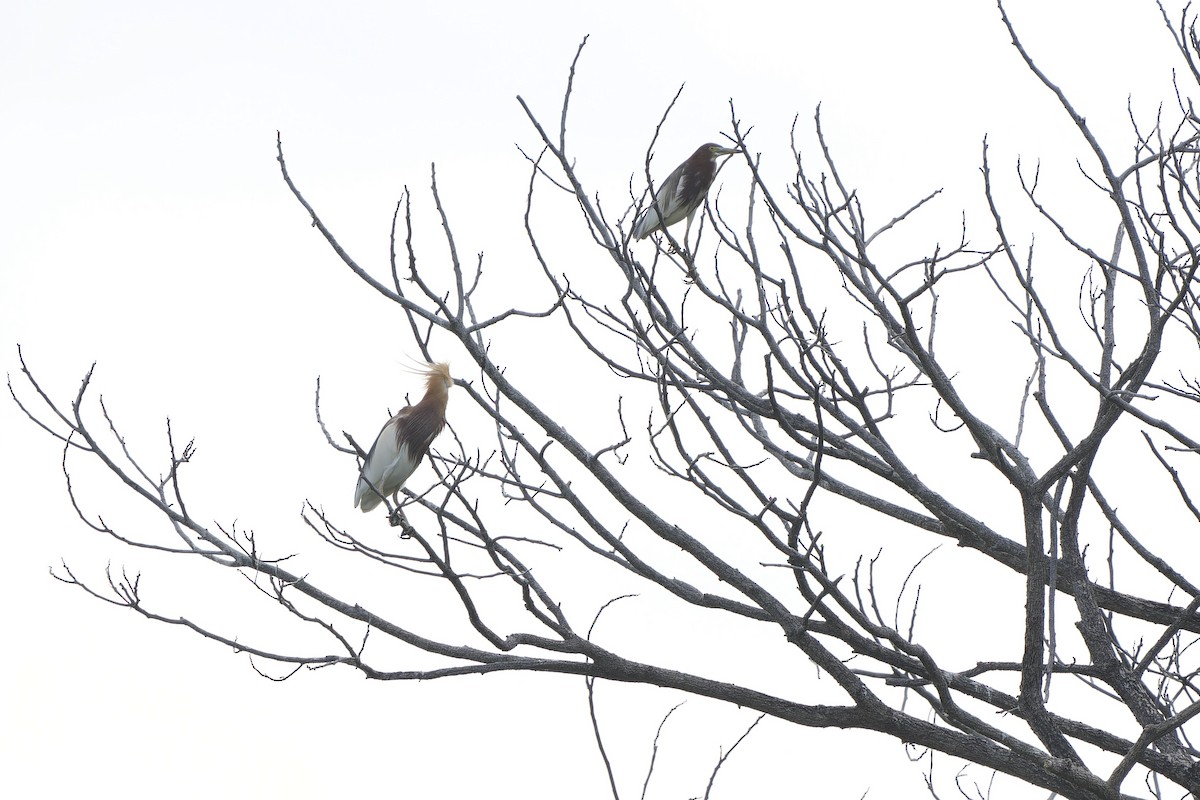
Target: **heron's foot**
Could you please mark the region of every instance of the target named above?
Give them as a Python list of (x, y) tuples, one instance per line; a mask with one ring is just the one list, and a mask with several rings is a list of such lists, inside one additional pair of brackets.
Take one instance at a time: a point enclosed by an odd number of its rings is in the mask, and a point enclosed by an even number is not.
[(389, 515), (389, 524), (393, 527), (401, 527), (401, 538), (410, 538), (412, 529), (405, 515), (402, 508), (398, 507)]

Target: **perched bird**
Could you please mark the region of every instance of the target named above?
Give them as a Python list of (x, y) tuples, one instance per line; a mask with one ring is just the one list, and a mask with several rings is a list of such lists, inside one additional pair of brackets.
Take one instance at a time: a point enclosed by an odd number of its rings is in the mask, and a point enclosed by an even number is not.
[(638, 239), (644, 239), (654, 232), (670, 226), (687, 217), (684, 241), (685, 248), (693, 218), (698, 210), (704, 203), (706, 195), (715, 177), (719, 158), (739, 151), (735, 148), (728, 148), (712, 143), (701, 146), (662, 183), (655, 196), (655, 203), (642, 212), (633, 228), (633, 236)]
[(449, 390), (454, 383), (447, 363), (435, 363), (418, 372), (426, 378), (426, 393), (416, 405), (404, 407), (383, 427), (372, 446), (361, 471), (354, 498), (355, 505), (367, 513), (378, 506), (385, 496), (391, 495), (393, 503), (397, 502), (397, 493), (414, 471), (444, 426)]

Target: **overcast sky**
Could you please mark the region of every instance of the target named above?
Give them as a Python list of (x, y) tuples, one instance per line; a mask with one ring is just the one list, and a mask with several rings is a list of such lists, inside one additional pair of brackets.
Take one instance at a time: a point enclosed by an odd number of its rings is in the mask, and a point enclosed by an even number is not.
[[(730, 98), (766, 160), (783, 163), (793, 116), (807, 132), (816, 105), (850, 181), (890, 212), (942, 185), (952, 194), (946, 214), (977, 201), (979, 146), (986, 132), (1001, 163), (1075, 156), (1069, 125), (1021, 64), (991, 2), (953, 0), (754, 3), (560, 3), (15, 2), (0, 14), (0, 364), (16, 371), (16, 343), (56, 397), (71, 397), (92, 361), (98, 363), (94, 385), (148, 457), (159, 455), (167, 416), (199, 444), (196, 491), (218, 518), (303, 536), (298, 514), (303, 498), (350, 503), (354, 472), (325, 448), (311, 417), (313, 383), (320, 374), (340, 415), (372, 436), (381, 415), (415, 387), (400, 365), (416, 353), (389, 309), (340, 265), (281, 182), (274, 150), (280, 130), (292, 175), (356, 258), (382, 271), (391, 212), (405, 185), (413, 191), (415, 213), (430, 220), (429, 166), (433, 162), (463, 253), (486, 251), (494, 263), (529, 256), (520, 225), (528, 170), (516, 146), (537, 147), (516, 95), (555, 126), (569, 64), (585, 34), (569, 131), (581, 177), (616, 210), (638, 174), (654, 128), (680, 84), (687, 84), (655, 151), (659, 175), (729, 128)], [(9, 544), (0, 571), (6, 633), (0, 683), (0, 782), (11, 797), (94, 796), (100, 787), (130, 797), (508, 796), (597, 798), (609, 796), (589, 737), (581, 681), (513, 676), (398, 684), (369, 683), (348, 670), (324, 670), (274, 684), (255, 675), (244, 657), (174, 628), (149, 623), (51, 580), (47, 569), (65, 559), (82, 575), (102, 582), (104, 568), (142, 563), (82, 526), (66, 502), (57, 444), (0, 401), (0, 528)], [(1153, 2), (1013, 2), (1008, 10), (1032, 53), (1117, 149), (1127, 143), (1126, 98), (1144, 115), (1170, 100), (1171, 44)], [(766, 797), (919, 797), (922, 779), (896, 744), (865, 736), (792, 730), (776, 723), (729, 767), (730, 786)], [(659, 798), (702, 793), (699, 775), (753, 718), (735, 709), (704, 709), (705, 736), (664, 756)], [(634, 686), (607, 695), (604, 713), (633, 720), (623, 775), (633, 793), (658, 717), (679, 699)], [(189, 577), (146, 569), (145, 589), (186, 602)], [(124, 501), (83, 487), (93, 515)], [(858, 755), (839, 770), (838, 753), (870, 745), (869, 765)], [(586, 231), (566, 228), (548, 234), (587, 242)]]

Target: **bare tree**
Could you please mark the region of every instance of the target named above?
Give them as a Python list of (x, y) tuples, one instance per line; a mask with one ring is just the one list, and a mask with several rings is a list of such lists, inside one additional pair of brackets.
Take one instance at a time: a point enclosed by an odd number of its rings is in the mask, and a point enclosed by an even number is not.
[[(49, 396), (22, 358), (17, 403), (65, 448), (64, 472), (80, 457), (94, 459), (162, 515), (162, 539), (133, 538), (75, 506), (88, 525), (132, 547), (153, 548), (240, 572), (317, 638), (291, 651), (254, 643), (154, 609), (133, 576), (111, 573), (108, 588), (87, 586), (65, 567), (58, 576), (96, 596), (272, 662), (299, 668), (342, 664), (378, 680), (408, 680), (517, 670), (647, 684), (742, 706), (801, 727), (876, 730), (922, 753), (942, 753), (1069, 798), (1174, 797), (1200, 789), (1200, 752), (1191, 740), (1200, 703), (1195, 646), (1200, 627), (1195, 550), (1200, 511), (1193, 495), (1200, 334), (1195, 277), (1200, 260), (1200, 125), (1189, 96), (1200, 88), (1200, 47), (1194, 15), (1166, 21), (1184, 64), (1174, 110), (1133, 131), (1132, 147), (1118, 159), (1036, 63), (1001, 10), (1017, 53), (1074, 124), (1081, 143), (1079, 189), (1104, 212), (1081, 228), (1062, 213), (1082, 195), (1044, 198), (1036, 168), (997, 171), (983, 143), (981, 187), (990, 219), (977, 231), (955, 215), (949, 236), (915, 246), (911, 226), (939, 200), (937, 191), (874, 223), (868, 201), (842, 178), (817, 114), (813, 147), (794, 129), (788, 181), (775, 179), (731, 105), (729, 140), (742, 149), (721, 175), (746, 187), (739, 200), (713, 194), (691, 251), (668, 230), (655, 246), (631, 246), (629, 227), (651, 196), (632, 190), (616, 218), (579, 179), (567, 134), (575, 56), (555, 131), (521, 100), (535, 133), (525, 218), (534, 271), (504, 276), (527, 287), (522, 307), (497, 308), (494, 276), (459, 252), (433, 175), (431, 191), (449, 255), (418, 252), (407, 193), (395, 209), (390, 270), (370, 270), (344, 249), (290, 174), (279, 143), (282, 178), (342, 262), (368, 287), (392, 302), (426, 358), (461, 352), (450, 433), (405, 492), (397, 530), (351, 520), (352, 509), (307, 504), (303, 520), (328, 546), (361, 557), (363, 574), (418, 586), (432, 605), (458, 604), (463, 627), (429, 632), (412, 606), (365, 607), (322, 585), (320, 574), (293, 572), (278, 545), (217, 523), (185, 501), (183, 470), (193, 451), (172, 438), (164, 472), (145, 466), (102, 403), (90, 402), (91, 372), (68, 402)], [(775, 683), (712, 677), (704, 660), (668, 668), (640, 655), (637, 633), (605, 617), (636, 591), (760, 639), (760, 653), (786, 677)], [(539, 203), (578, 206), (575, 251), (562, 253), (538, 228)], [(562, 378), (552, 388), (513, 360), (526, 336), (554, 342)], [(959, 643), (1006, 619), (1018, 634), (972, 650)], [(318, 385), (317, 422), (348, 465), (363, 454), (352, 438), (333, 436), (322, 417)], [(696, 647), (721, 648), (707, 627), (671, 631)], [(944, 583), (958, 603), (921, 604), (920, 597)], [(462, 433), (482, 419), (491, 427), (490, 445)], [(1020, 211), (1002, 199), (1004, 184), (1020, 188)], [(636, 186), (653, 179), (652, 144)]]

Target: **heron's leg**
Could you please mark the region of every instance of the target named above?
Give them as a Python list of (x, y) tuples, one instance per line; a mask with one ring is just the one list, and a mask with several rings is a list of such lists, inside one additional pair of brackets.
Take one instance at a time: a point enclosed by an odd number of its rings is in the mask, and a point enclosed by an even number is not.
[(694, 259), (689, 243), (690, 229), (695, 213), (693, 210), (693, 213), (688, 215), (684, 238), (682, 244), (684, 252), (683, 254), (687, 265), (687, 275), (686, 282), (691, 283), (695, 282)]

